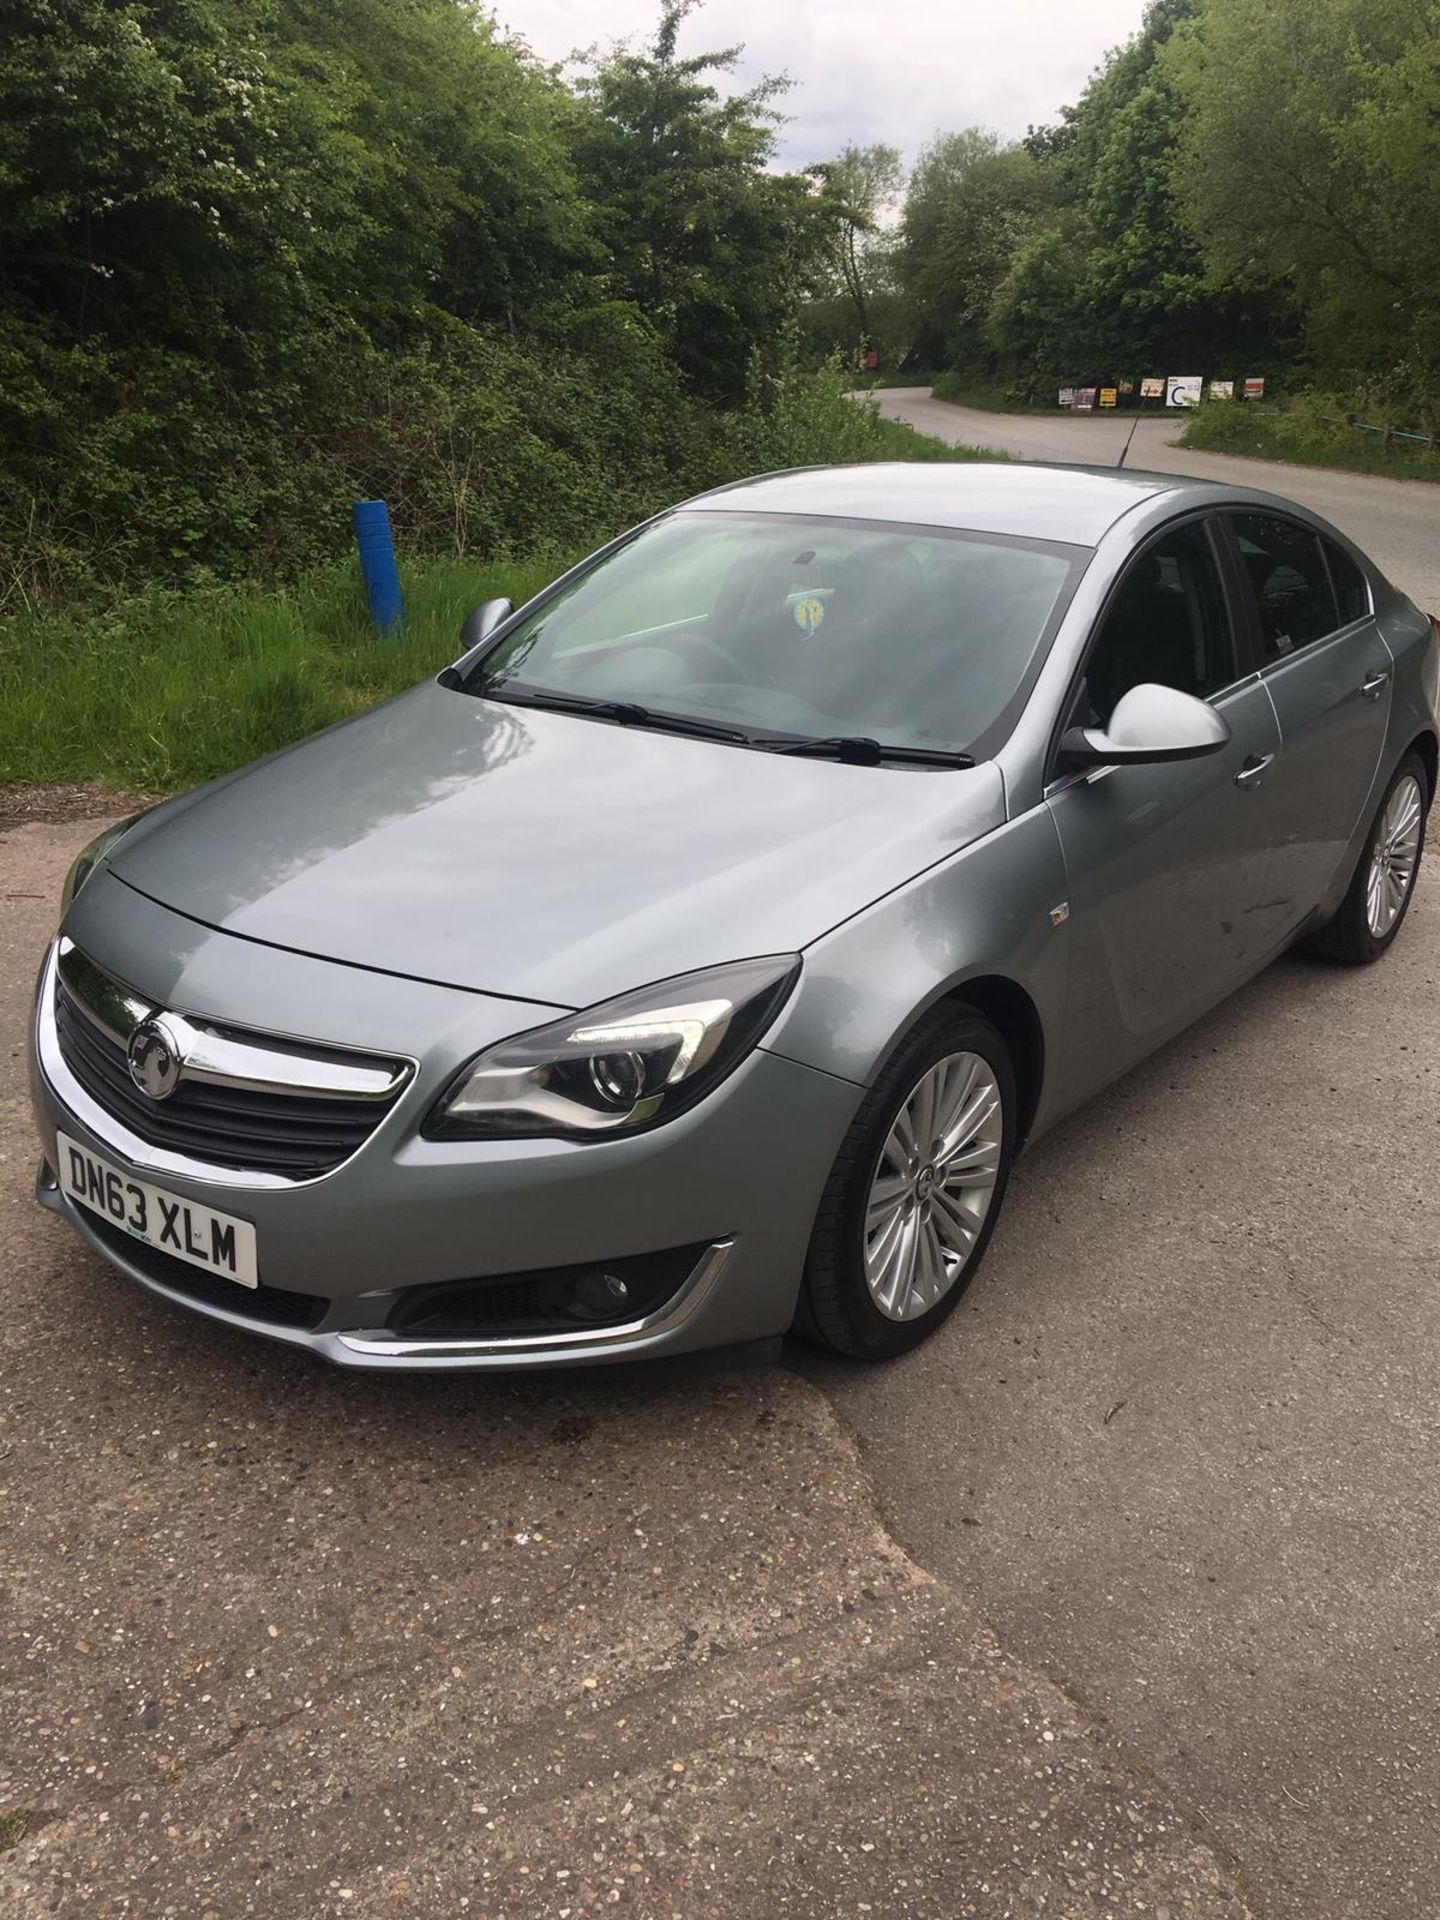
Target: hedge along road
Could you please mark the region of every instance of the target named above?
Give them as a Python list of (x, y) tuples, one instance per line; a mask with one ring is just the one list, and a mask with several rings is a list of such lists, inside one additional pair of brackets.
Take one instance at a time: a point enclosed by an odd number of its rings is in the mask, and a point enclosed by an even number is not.
[[(1440, 613), (1440, 485), (1186, 450), (1174, 444), (1182, 424), (1173, 418), (1140, 419), (1126, 465), (1266, 489), (1294, 499), (1329, 519), (1353, 538), (1397, 585), (1427, 611)], [(1113, 466), (1125, 444), (1135, 417), (1110, 414), (1051, 416), (1001, 413), (960, 407), (931, 398), (929, 388), (883, 390), (876, 395), (882, 412), (947, 443), (986, 446), (1024, 459)]]

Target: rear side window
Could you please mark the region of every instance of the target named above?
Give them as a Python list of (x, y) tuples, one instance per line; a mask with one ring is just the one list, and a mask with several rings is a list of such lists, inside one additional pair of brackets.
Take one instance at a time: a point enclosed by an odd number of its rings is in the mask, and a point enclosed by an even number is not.
[(1231, 516), (1243, 563), (1257, 605), (1265, 660), (1271, 663), (1334, 632), (1342, 623), (1320, 539), (1315, 533), (1278, 515), (1242, 513)]
[(1331, 541), (1322, 539), (1321, 544), (1326, 557), (1338, 605), (1340, 624), (1347, 625), (1368, 615), (1371, 610), (1370, 590), (1364, 574), (1348, 554)]

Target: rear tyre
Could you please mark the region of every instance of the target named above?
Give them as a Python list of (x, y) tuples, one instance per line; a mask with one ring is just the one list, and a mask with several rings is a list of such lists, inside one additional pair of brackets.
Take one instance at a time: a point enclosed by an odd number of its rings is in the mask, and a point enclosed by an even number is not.
[(818, 1343), (857, 1359), (882, 1360), (907, 1352), (929, 1336), (955, 1308), (979, 1267), (999, 1213), (1014, 1154), (1017, 1102), (1014, 1070), (1006, 1043), (995, 1027), (975, 1012), (946, 1005), (924, 1016), (897, 1050), (867, 1094), (843, 1142), (820, 1203), (805, 1268), (796, 1327)]
[(1418, 754), (1407, 754), (1379, 806), (1346, 896), (1334, 918), (1306, 940), (1307, 949), (1325, 960), (1351, 966), (1370, 964), (1382, 956), (1393, 942), (1407, 913), (1417, 877), (1430, 798), (1427, 772)]

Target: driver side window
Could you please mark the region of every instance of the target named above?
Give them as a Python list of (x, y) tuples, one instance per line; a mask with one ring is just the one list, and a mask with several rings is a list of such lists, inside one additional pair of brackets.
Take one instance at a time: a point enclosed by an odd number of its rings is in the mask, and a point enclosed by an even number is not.
[(1220, 571), (1206, 523), (1192, 522), (1163, 537), (1133, 560), (1108, 610), (1087, 665), (1079, 722), (1105, 726), (1123, 694), (1141, 683), (1156, 683), (1204, 698), (1236, 678), (1233, 640)]

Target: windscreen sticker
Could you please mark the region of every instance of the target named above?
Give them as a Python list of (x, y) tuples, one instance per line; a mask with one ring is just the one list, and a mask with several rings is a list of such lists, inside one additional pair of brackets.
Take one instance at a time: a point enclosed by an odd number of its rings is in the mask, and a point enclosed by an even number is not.
[(797, 626), (805, 635), (814, 635), (822, 625), (826, 616), (825, 601), (817, 595), (806, 595), (792, 601), (792, 616)]

